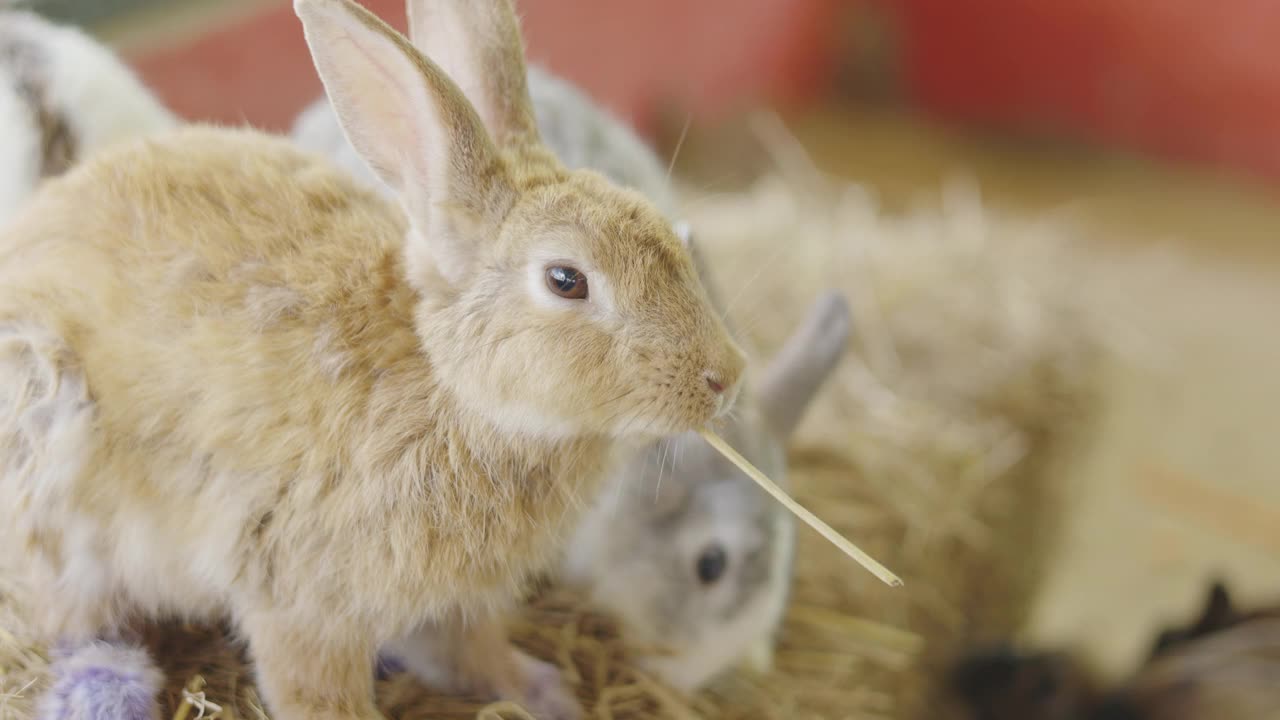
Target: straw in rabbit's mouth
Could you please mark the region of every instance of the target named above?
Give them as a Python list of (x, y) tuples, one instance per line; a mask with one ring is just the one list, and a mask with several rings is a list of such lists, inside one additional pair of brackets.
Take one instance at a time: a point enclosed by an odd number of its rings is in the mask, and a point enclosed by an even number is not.
[(863, 566), (883, 582), (892, 587), (899, 587), (903, 585), (903, 581), (878, 562), (793, 499), (786, 492), (729, 445), (726, 441), (710, 429), (704, 428), (698, 432), (711, 446), (732, 462), (767, 492), (798, 517), (851, 558)]

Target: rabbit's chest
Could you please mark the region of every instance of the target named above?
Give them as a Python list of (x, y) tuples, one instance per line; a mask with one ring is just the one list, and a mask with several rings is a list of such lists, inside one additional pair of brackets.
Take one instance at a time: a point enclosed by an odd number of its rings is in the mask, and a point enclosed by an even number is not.
[(402, 529), (398, 536), (421, 538), (418, 572), (404, 574), (405, 578), (420, 577), (429, 587), (421, 590), (438, 597), (440, 587), (450, 587), (461, 597), (493, 596), (504, 600), (521, 591), (531, 577), (552, 567), (582, 508), (587, 506), (607, 468), (608, 449), (603, 443), (583, 441), (544, 453), (482, 454), (468, 445), (440, 446), (427, 455), (450, 458), (425, 477), (420, 503), (401, 517)]

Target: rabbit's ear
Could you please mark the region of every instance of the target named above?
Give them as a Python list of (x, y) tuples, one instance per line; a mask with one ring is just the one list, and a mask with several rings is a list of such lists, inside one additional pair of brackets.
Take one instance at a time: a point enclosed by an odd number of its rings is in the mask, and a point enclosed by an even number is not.
[(501, 217), (514, 201), (515, 194), (492, 140), (476, 112), (454, 82), (444, 72), (383, 21), (350, 0), (294, 0), (295, 11), (302, 22), (306, 40), (326, 92), (347, 140), (378, 177), (400, 196), (419, 236), (438, 261), (465, 261), (474, 250), (455, 224), (481, 218)]
[(1202, 613), (1195, 626), (1196, 630), (1206, 634), (1223, 628), (1229, 627), (1238, 616), (1236, 612), (1229, 592), (1224, 581), (1215, 581), (1212, 585), (1204, 603)]
[(846, 300), (840, 293), (828, 292), (815, 302), (799, 329), (795, 331), (762, 374), (760, 396), (764, 417), (769, 426), (782, 438), (787, 438), (795, 429), (821, 384), (830, 374), (845, 351), (851, 327), (850, 311)]
[(528, 88), (523, 40), (513, 0), (407, 0), (409, 38), (417, 48), (431, 57), (458, 85), (477, 110), (495, 141), (502, 147), (539, 142), (536, 117)]

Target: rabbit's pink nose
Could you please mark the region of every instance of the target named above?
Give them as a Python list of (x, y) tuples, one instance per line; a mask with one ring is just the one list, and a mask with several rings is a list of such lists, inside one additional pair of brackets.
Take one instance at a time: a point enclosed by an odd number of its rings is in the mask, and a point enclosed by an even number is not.
[(724, 386), (713, 376), (708, 374), (705, 378), (709, 387), (714, 393), (719, 394), (724, 393)]

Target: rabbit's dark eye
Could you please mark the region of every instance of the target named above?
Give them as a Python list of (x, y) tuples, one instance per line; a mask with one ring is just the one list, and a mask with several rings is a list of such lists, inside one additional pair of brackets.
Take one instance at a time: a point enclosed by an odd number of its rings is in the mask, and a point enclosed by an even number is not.
[(568, 299), (586, 299), (588, 295), (588, 288), (587, 277), (575, 268), (562, 266), (556, 266), (546, 269), (546, 280), (548, 288), (556, 295)]
[(713, 544), (704, 549), (697, 559), (696, 569), (699, 580), (704, 584), (710, 585), (716, 582), (723, 576), (728, 564), (728, 557), (723, 547), (718, 544)]

